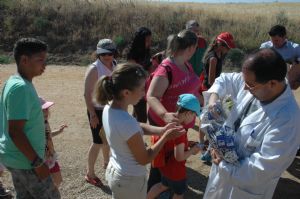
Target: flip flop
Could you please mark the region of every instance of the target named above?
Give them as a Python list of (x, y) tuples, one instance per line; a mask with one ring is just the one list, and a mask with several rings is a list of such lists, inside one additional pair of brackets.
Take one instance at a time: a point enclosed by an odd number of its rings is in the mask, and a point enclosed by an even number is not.
[(87, 182), (97, 187), (102, 187), (103, 185), (103, 184), (99, 178), (97, 177), (92, 178), (87, 175), (85, 177), (86, 182)]

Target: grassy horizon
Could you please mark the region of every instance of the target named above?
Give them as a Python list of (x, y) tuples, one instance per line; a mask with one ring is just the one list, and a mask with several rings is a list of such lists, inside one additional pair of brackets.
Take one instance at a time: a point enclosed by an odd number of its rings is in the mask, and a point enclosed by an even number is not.
[(131, 39), (134, 32), (138, 27), (143, 26), (149, 27), (153, 34), (153, 44), (154, 52), (165, 48), (167, 35), (177, 33), (184, 28), (185, 22), (191, 19), (199, 20), (203, 36), (209, 41), (216, 35), (223, 31), (228, 31), (233, 34), (237, 45), (242, 51), (249, 52), (258, 48), (262, 42), (269, 39), (267, 33), (271, 26), (278, 24), (285, 25), (288, 31), (288, 38), (300, 44), (300, 35), (299, 31), (300, 17), (300, 3), (272, 3), (250, 4), (220, 4), (198, 3), (159, 2), (135, 0), (19, 0), (0, 0), (0, 52), (6, 53), (11, 52), (15, 41), (22, 37), (36, 37), (48, 43), (50, 53), (56, 56), (71, 56), (75, 54), (85, 55), (93, 52), (98, 40), (102, 38), (111, 38), (116, 42), (121, 53)]

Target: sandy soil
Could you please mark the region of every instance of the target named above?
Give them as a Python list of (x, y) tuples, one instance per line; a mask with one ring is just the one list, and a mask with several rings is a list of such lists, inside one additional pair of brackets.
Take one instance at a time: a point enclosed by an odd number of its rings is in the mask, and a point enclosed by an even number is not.
[[(66, 199), (85, 198), (95, 198), (102, 199), (111, 198), (110, 192), (108, 187), (101, 189), (90, 185), (84, 181), (85, 172), (87, 157), (87, 153), (91, 140), (91, 135), (86, 114), (86, 110), (83, 95), (83, 82), (86, 67), (70, 66), (57, 66), (51, 65), (47, 67), (45, 74), (35, 79), (34, 83), (39, 94), (47, 99), (55, 102), (55, 104), (51, 109), (51, 113), (50, 124), (53, 130), (63, 123), (67, 123), (69, 126), (63, 134), (54, 138), (55, 148), (59, 155), (59, 160), (61, 167), (64, 181), (60, 189), (62, 198)], [(196, 198), (202, 198), (205, 188), (210, 168), (210, 166), (203, 163), (198, 159), (198, 155), (189, 159), (187, 163), (188, 171), (188, 185), (189, 189), (185, 197), (189, 199)], [(300, 157), (298, 156), (290, 167), (282, 176), (278, 185), (273, 199), (300, 199)], [(3, 84), (11, 74), (14, 74), (16, 70), (15, 65), (0, 65), (0, 87), (2, 88)], [(104, 171), (102, 168), (102, 159), (100, 155), (96, 167), (97, 174), (104, 180)], [(4, 184), (12, 188), (11, 177), (6, 171), (3, 178)], [(191, 130), (188, 136), (193, 140), (197, 140), (197, 131)], [(295, 94), (300, 104), (300, 88)]]

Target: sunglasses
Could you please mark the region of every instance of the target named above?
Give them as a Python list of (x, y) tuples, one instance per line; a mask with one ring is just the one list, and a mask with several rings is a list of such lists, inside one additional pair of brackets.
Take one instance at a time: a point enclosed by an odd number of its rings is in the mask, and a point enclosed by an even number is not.
[(111, 53), (104, 53), (100, 54), (100, 56), (113, 56), (115, 54)]

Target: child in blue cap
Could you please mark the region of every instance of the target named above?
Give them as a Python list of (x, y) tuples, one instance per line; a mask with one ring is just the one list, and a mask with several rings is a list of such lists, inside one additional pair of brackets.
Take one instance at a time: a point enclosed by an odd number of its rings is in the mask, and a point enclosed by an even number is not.
[[(200, 145), (195, 145), (191, 147), (188, 146), (187, 132), (181, 136), (173, 140), (166, 142), (160, 154), (164, 153), (164, 165), (159, 168), (161, 175), (161, 182), (154, 185), (150, 190), (147, 195), (147, 199), (153, 199), (157, 197), (161, 193), (169, 189), (174, 193), (175, 198), (182, 198), (187, 189), (187, 183), (186, 168), (185, 163), (188, 158), (192, 155), (196, 155), (201, 149)], [(196, 116), (200, 116), (201, 109), (200, 104), (198, 98), (191, 94), (181, 94), (177, 102), (177, 111), (179, 122), (180, 124), (184, 125), (192, 123), (195, 123)]]

